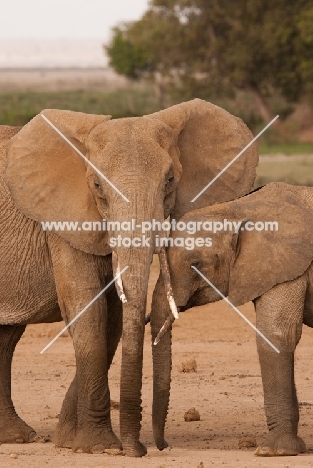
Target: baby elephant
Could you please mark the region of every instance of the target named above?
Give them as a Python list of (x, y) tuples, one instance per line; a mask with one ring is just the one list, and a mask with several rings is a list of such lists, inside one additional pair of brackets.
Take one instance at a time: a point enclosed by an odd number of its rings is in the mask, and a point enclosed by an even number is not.
[[(227, 296), (232, 305), (239, 306), (249, 301), (254, 301), (257, 329), (275, 346), (276, 350), (257, 334), (257, 346), (261, 368), (266, 416), (269, 434), (265, 442), (257, 448), (256, 454), (260, 456), (294, 455), (306, 451), (305, 442), (297, 436), (299, 416), (299, 411), (294, 380), (294, 351), (300, 339), (303, 323), (313, 328), (313, 188), (292, 186), (284, 183), (272, 183), (239, 199), (187, 213), (181, 220), (186, 223), (189, 232), (198, 231), (193, 234), (176, 230), (172, 238), (173, 245), (167, 250), (175, 300), (182, 310), (220, 300), (222, 295)], [(197, 270), (214, 285), (216, 290), (199, 274)]]

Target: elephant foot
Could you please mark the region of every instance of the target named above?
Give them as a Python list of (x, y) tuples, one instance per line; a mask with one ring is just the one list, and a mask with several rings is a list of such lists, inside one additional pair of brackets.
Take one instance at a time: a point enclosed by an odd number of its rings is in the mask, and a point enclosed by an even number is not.
[(161, 438), (163, 439), (157, 440), (155, 441), (156, 443), (157, 448), (161, 451), (165, 449), (169, 446), (165, 439)]
[(138, 441), (131, 445), (129, 444), (123, 444), (123, 451), (126, 456), (133, 457), (142, 457), (146, 455), (147, 454), (147, 450), (145, 446), (139, 441)]
[(306, 452), (306, 446), (304, 442), (300, 437), (290, 434), (283, 434), (285, 435), (269, 436), (265, 442), (256, 449), (255, 455), (260, 456), (266, 457), (279, 456), (293, 456)]
[(53, 434), (52, 441), (56, 446), (64, 448), (72, 448), (73, 441), (76, 435), (76, 422), (62, 422), (64, 423), (59, 422), (57, 425), (55, 430)]
[(36, 437), (36, 433), (34, 429), (26, 424), (22, 419), (15, 415), (14, 418), (5, 416), (1, 416), (0, 423), (0, 443), (14, 444), (17, 443), (30, 443), (34, 442)]
[(97, 454), (106, 453), (112, 455), (123, 455), (121, 443), (113, 431), (111, 427), (107, 428), (103, 428), (98, 429), (88, 430), (80, 430), (76, 435), (72, 443), (72, 449), (74, 452), (87, 453)]

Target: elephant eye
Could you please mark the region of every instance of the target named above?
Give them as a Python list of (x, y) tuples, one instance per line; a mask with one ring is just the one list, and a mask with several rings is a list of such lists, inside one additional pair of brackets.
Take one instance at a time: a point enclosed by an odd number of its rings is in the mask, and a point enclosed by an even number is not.
[(100, 184), (98, 182), (94, 182), (94, 186), (98, 189), (100, 189)]
[(166, 183), (167, 185), (172, 182), (174, 181), (174, 176), (170, 176), (167, 181)]

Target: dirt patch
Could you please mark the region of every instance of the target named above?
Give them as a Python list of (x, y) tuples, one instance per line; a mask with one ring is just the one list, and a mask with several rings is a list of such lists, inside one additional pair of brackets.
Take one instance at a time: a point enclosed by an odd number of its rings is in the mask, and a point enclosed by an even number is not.
[(238, 447), (241, 449), (250, 448), (255, 448), (257, 445), (256, 439), (254, 438), (249, 437), (245, 437), (240, 439), (239, 439), (238, 443)]

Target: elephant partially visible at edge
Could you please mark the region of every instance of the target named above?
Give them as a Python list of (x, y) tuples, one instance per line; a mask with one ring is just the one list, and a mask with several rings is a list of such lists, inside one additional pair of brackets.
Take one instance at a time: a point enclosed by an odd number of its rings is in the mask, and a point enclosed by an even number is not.
[[(191, 209), (240, 196), (248, 192), (253, 185), (258, 157), (256, 146), (252, 146), (193, 205), (189, 201), (251, 141), (252, 134), (240, 119), (209, 103), (196, 99), (144, 117), (110, 120), (109, 116), (92, 115), (62, 110), (45, 110), (22, 129), (0, 127), (1, 197), (0, 255), (1, 259), (0, 336), (0, 442), (30, 441), (35, 432), (16, 415), (11, 398), (11, 361), (15, 346), (28, 323), (46, 322), (64, 319), (67, 324), (99, 293), (112, 277), (110, 235), (133, 239), (141, 235), (140, 228), (130, 232), (83, 231), (43, 231), (39, 223), (71, 221), (80, 223), (97, 221), (128, 222), (135, 218), (137, 225), (154, 219), (161, 222), (170, 215), (178, 218)], [(143, 456), (147, 449), (140, 443), (143, 342), (149, 269), (153, 254), (158, 251), (155, 245), (155, 232), (146, 232), (152, 243), (137, 248), (120, 245), (114, 249), (121, 270), (128, 267), (122, 277), (127, 302), (122, 307), (113, 289), (98, 299), (70, 328), (76, 355), (76, 376), (67, 393), (54, 439), (56, 445), (70, 447), (77, 451), (97, 453), (122, 447), (111, 429), (108, 378), (108, 370), (121, 334), (123, 339), (120, 399), (120, 432), (123, 451), (130, 456)], [(92, 167), (44, 120), (43, 115), (92, 163)]]
[[(296, 455), (306, 450), (305, 444), (298, 434), (299, 411), (294, 378), (294, 351), (300, 339), (303, 323), (313, 328), (313, 188), (292, 186), (284, 183), (272, 183), (239, 199), (189, 212), (181, 219), (186, 223), (220, 222), (223, 226), (225, 221), (237, 224), (237, 232), (226, 230), (213, 234), (203, 229), (192, 235), (185, 232), (173, 232), (174, 243), (177, 237), (204, 238), (211, 237), (212, 247), (201, 245), (189, 250), (182, 247), (170, 246), (167, 252), (174, 296), (178, 307), (183, 311), (193, 307), (221, 300), (220, 291), (235, 307), (253, 301), (256, 314), (256, 328), (275, 346), (276, 350), (257, 333), (257, 344), (263, 384), (265, 409), (269, 434), (266, 440), (256, 449), (256, 456)], [(198, 269), (217, 289), (212, 288), (194, 268)], [(158, 315), (159, 311), (154, 307), (151, 315)], [(270, 226), (265, 222), (276, 223)]]

